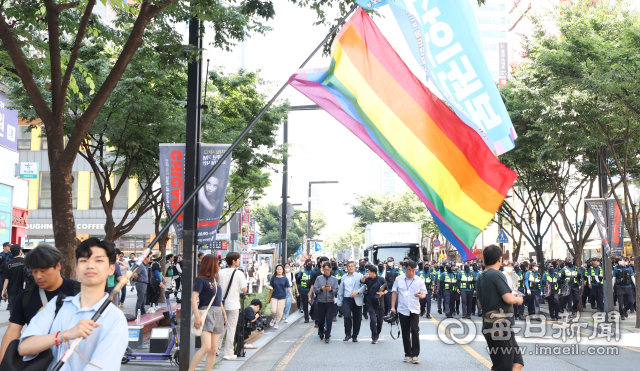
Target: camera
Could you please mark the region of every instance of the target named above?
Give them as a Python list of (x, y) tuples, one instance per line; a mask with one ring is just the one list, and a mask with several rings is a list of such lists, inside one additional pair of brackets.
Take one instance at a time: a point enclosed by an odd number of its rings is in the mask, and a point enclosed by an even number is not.
[(399, 318), (397, 312), (395, 312), (383, 317), (383, 321), (392, 325), (397, 323), (399, 322)]

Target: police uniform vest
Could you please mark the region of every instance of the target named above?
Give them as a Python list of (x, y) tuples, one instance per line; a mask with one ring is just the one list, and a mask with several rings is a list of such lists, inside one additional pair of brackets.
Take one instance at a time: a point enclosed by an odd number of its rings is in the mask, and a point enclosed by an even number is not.
[(454, 274), (452, 273), (445, 273), (444, 288), (444, 290), (448, 290), (455, 291), (456, 289), (456, 285), (455, 285), (457, 281)]
[(432, 287), (432, 277), (429, 271), (428, 273), (427, 271), (426, 275), (424, 270), (423, 269), (420, 273), (420, 277), (425, 283), (425, 285), (427, 289), (431, 289)]
[(548, 281), (550, 285), (550, 289), (553, 291), (557, 291), (559, 289), (558, 278), (556, 274), (553, 275), (547, 274), (547, 281)]
[(301, 287), (303, 290), (307, 290), (311, 287), (310, 286), (311, 275), (307, 274), (306, 271), (302, 271), (301, 280)]
[(524, 274), (521, 270), (521, 272), (516, 274), (518, 278), (518, 289), (523, 289), (525, 288), (524, 279)]
[(566, 266), (563, 270), (564, 275), (566, 276), (565, 280), (570, 283), (574, 284), (578, 284), (579, 281), (578, 276), (579, 278), (579, 273), (577, 269), (571, 270), (567, 267)]
[(458, 288), (463, 289), (474, 289), (474, 282), (473, 284), (474, 279), (473, 274), (470, 273), (468, 276), (465, 271), (462, 271), (461, 274), (460, 287)]
[(540, 277), (538, 273), (534, 273), (532, 270), (529, 275), (529, 286), (531, 290), (540, 290)]
[[(604, 280), (603, 273), (603, 269), (598, 267), (599, 268), (599, 272), (600, 273), (596, 274), (596, 268), (592, 267), (590, 270), (591, 284), (594, 285), (602, 284)], [(596, 283), (595, 278), (597, 275), (598, 277), (599, 282), (597, 282)]]
[(631, 286), (632, 282), (631, 277), (631, 270), (627, 267), (623, 268), (620, 268), (616, 274), (616, 284), (622, 286)]

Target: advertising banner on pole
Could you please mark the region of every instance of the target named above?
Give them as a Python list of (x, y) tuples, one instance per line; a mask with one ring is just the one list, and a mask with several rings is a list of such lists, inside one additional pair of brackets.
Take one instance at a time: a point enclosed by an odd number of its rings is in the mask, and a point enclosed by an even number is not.
[[(209, 245), (216, 241), (219, 220), (221, 215), (229, 177), (230, 167), (230, 160), (226, 160), (223, 164), (209, 179), (203, 188), (197, 194), (198, 206), (198, 229), (197, 244), (202, 245)], [(184, 170), (185, 144), (160, 144), (160, 180), (162, 193), (167, 210), (171, 215), (181, 206), (184, 200)], [(202, 180), (208, 171), (211, 170), (228, 149), (229, 144), (201, 144), (199, 159), (199, 173)], [(181, 214), (173, 225), (178, 238), (183, 238), (183, 218)]]
[(612, 256), (621, 256), (623, 251), (624, 231), (624, 226), (623, 213), (622, 209), (615, 199), (607, 199), (607, 230), (609, 238), (608, 240), (610, 247)]
[(469, 0), (356, 0), (359, 5), (367, 9), (374, 9), (388, 4), (393, 13), (414, 57), (427, 75), (428, 80), (436, 86), (448, 104), (462, 121), (477, 132), (491, 150), (499, 155), (512, 149), (517, 136), (508, 113), (484, 58), (484, 53), (475, 16)]
[(606, 216), (606, 203), (604, 199), (599, 198), (597, 199), (586, 199), (585, 202), (590, 211), (593, 216), (601, 237), (602, 244), (605, 252), (607, 256), (611, 256), (611, 249), (608, 240)]
[(7, 107), (9, 103), (7, 98), (4, 92), (0, 91), (0, 145), (17, 152), (18, 138), (18, 110), (11, 110)]

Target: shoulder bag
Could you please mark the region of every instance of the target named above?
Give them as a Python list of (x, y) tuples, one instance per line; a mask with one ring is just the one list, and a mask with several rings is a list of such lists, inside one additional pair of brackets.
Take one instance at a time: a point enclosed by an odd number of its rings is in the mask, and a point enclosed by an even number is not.
[(237, 268), (235, 268), (231, 275), (230, 280), (227, 286), (227, 289), (224, 296), (222, 300), (222, 301), (223, 306), (229, 294), (231, 284), (232, 284), (234, 276), (237, 270)]
[[(47, 349), (41, 352), (33, 359), (29, 361), (24, 361), (22, 356), (19, 355), (18, 348), (20, 343), (20, 339), (16, 339), (10, 342), (6, 350), (5, 355), (0, 364), (0, 370), (7, 371), (39, 371), (46, 370), (54, 360), (54, 355), (50, 348)], [(61, 293), (57, 296), (56, 304), (55, 315), (50, 327), (51, 327), (57, 315), (63, 304), (63, 299), (67, 296)]]
[(195, 323), (195, 317), (192, 313), (192, 322), (191, 320), (192, 326), (191, 331), (194, 335), (195, 336), (201, 336), (203, 331), (204, 326), (207, 318), (208, 312), (217, 295), (217, 283), (215, 284), (216, 288), (216, 293), (215, 293), (206, 309), (202, 310), (198, 309), (199, 314), (202, 321), (202, 324), (199, 329), (196, 329), (194, 325)]

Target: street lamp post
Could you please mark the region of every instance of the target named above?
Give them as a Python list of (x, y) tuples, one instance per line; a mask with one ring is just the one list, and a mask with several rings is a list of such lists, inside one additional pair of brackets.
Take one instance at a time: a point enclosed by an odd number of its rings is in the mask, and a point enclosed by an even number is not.
[(309, 182), (308, 193), (308, 202), (307, 229), (307, 256), (311, 255), (310, 254), (311, 236), (311, 189), (312, 184), (333, 184), (340, 183), (337, 181), (312, 181), (314, 182)]
[[(282, 259), (282, 264), (285, 264), (288, 255), (287, 252), (287, 222), (288, 216), (287, 212), (288, 208), (288, 153), (287, 149), (288, 139), (288, 116), (284, 119), (283, 128), (283, 174), (282, 197), (281, 229), (280, 240)], [(300, 105), (298, 106), (291, 106), (289, 111), (301, 111), (316, 110), (321, 109), (316, 105)]]

